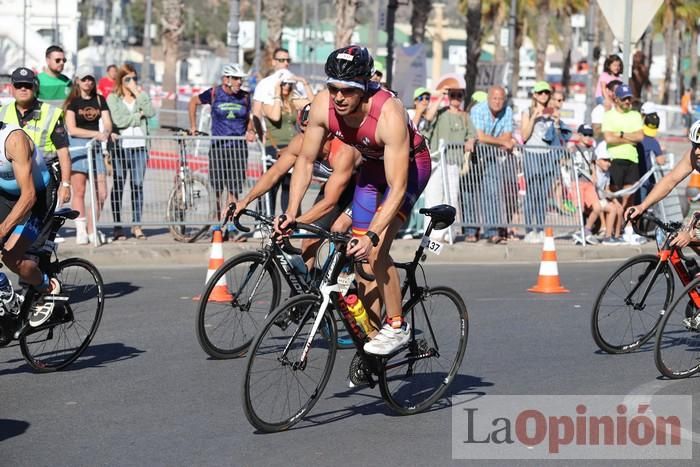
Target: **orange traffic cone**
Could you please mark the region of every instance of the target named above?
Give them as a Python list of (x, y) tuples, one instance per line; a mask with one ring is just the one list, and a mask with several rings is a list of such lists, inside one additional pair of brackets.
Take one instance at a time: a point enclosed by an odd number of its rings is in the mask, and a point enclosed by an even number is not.
[[(214, 227), (210, 257), (205, 283), (205, 286), (212, 277), (217, 269), (224, 263), (223, 252), (223, 237), (220, 227)], [(208, 301), (219, 302), (225, 302), (233, 300), (233, 296), (229, 293), (225, 273), (217, 282), (210, 295)], [(202, 295), (197, 295), (192, 300), (199, 300)]]
[(561, 293), (568, 293), (569, 291), (561, 285), (558, 272), (557, 262), (557, 258), (552, 228), (546, 228), (540, 268), (537, 284), (527, 290), (531, 292), (550, 294)]

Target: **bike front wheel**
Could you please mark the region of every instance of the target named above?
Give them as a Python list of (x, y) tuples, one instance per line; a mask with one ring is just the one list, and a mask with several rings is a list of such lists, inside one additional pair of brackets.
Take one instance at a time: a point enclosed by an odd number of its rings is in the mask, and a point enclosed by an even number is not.
[(655, 363), (658, 370), (665, 376), (672, 379), (680, 379), (689, 377), (700, 371), (700, 311), (688, 294), (694, 291), (700, 294), (700, 277), (696, 277), (687, 286), (674, 302), (672, 306), (665, 311), (657, 331), (655, 347)]
[(72, 363), (81, 355), (93, 339), (100, 322), (104, 305), (104, 287), (102, 278), (98, 270), (92, 263), (80, 258), (72, 258), (59, 262), (55, 276), (62, 286), (51, 316), (47, 322), (37, 328), (31, 328), (20, 339), (21, 352), (31, 367), (40, 372), (50, 372), (60, 370)]
[[(668, 263), (661, 263), (656, 255), (640, 255), (627, 261), (612, 274), (601, 290), (594, 304), (591, 322), (592, 335), (599, 348), (607, 353), (618, 354), (631, 352), (647, 342), (654, 334), (661, 317), (660, 311), (666, 309), (672, 300), (674, 292), (674, 279)], [(642, 298), (648, 289), (648, 293), (644, 301)]]
[(253, 338), (260, 328), (265, 319), (279, 304), (281, 292), (281, 279), (277, 270), (265, 254), (258, 252), (246, 252), (231, 258), (218, 268), (206, 285), (200, 299), (197, 315), (196, 334), (201, 347), (210, 356), (217, 359), (228, 359), (238, 357), (245, 353)]
[(216, 204), (210, 194), (206, 178), (200, 175), (194, 174), (188, 176), (185, 181), (178, 179), (169, 196), (166, 212), (166, 220), (170, 224), (170, 231), (175, 240), (183, 242), (193, 242), (209, 229), (210, 223), (218, 217), (216, 210)]
[(411, 338), (406, 348), (387, 359), (379, 375), (380, 390), (384, 399), (391, 408), (401, 415), (408, 415), (418, 413), (432, 406), (443, 394), (453, 381), (462, 362), (467, 345), (469, 322), (467, 309), (460, 295), (453, 289), (446, 287), (438, 287), (425, 290), (423, 296), (407, 304), (405, 310), (405, 318), (411, 327)]
[(328, 382), (334, 362), (336, 350), (336, 333), (335, 322), (329, 312), (325, 311), (319, 328), (314, 333), (305, 359), (301, 359), (321, 305), (321, 297), (311, 294), (293, 297), (275, 310), (267, 319), (263, 328), (253, 341), (248, 356), (242, 394), (245, 415), (253, 426), (263, 432), (276, 432), (286, 430), (301, 420), (315, 405)]

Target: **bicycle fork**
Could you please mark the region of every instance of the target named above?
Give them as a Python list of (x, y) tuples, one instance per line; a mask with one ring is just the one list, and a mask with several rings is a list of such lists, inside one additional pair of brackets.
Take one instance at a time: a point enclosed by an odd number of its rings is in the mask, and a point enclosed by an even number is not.
[(645, 306), (644, 304), (657, 278), (660, 274), (662, 269), (667, 263), (662, 258), (654, 268), (651, 280), (648, 283), (640, 299), (637, 303), (632, 303), (632, 297), (636, 292), (649, 274), (651, 268), (649, 268), (637, 278), (637, 283), (625, 298), (625, 305), (632, 306), (637, 311), (641, 311)]

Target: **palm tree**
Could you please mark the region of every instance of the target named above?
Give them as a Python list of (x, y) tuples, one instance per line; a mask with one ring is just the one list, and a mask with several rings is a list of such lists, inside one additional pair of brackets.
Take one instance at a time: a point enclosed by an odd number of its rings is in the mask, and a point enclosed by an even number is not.
[[(185, 28), (183, 17), (184, 4), (179, 0), (162, 0), (162, 15), (160, 20), (163, 30), (162, 38), (164, 58), (163, 89), (164, 93), (173, 93), (176, 91), (177, 81), (176, 71), (179, 54), (179, 50), (180, 40)], [(176, 100), (163, 100), (162, 107), (166, 109), (175, 109)], [(169, 124), (171, 122), (160, 122)]]
[(335, 47), (338, 48), (350, 44), (352, 35), (357, 23), (356, 14), (361, 0), (334, 0), (334, 4), (336, 12), (336, 26)]
[(413, 2), (410, 20), (411, 28), (411, 35), (410, 40), (411, 44), (416, 44), (424, 42), (426, 26), (432, 9), (432, 0), (413, 0)]
[(288, 2), (285, 0), (265, 0), (262, 10), (262, 13), (267, 23), (267, 38), (261, 64), (261, 68), (264, 76), (269, 72), (272, 67), (272, 58), (275, 49), (281, 47), (282, 41), (282, 32), (284, 24), (284, 19), (286, 15)]
[(466, 55), (467, 61), (465, 76), (466, 87), (465, 92), (465, 96), (471, 96), (475, 89), (478, 62), (481, 54), (481, 46), (482, 32), (481, 30), (482, 0), (466, 0), (466, 11), (467, 21), (466, 25), (467, 33)]
[(549, 41), (550, 9), (550, 0), (537, 0), (536, 9), (535, 14), (537, 18), (536, 23), (536, 33), (535, 48), (536, 52), (535, 69), (536, 77), (537, 81), (545, 79), (545, 74), (546, 54)]

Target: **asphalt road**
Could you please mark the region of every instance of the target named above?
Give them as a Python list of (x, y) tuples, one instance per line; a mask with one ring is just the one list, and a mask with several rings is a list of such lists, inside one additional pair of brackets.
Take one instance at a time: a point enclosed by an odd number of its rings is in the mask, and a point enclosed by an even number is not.
[[(383, 403), (377, 389), (348, 389), (345, 379), (352, 351), (339, 351), (329, 385), (309, 417), (287, 432), (268, 435), (256, 433), (246, 420), (241, 405), (241, 380), (245, 360), (213, 361), (199, 347), (194, 332), (195, 305), (190, 298), (199, 292), (206, 271), (199, 269), (102, 269), (109, 294), (103, 320), (92, 346), (68, 371), (40, 376), (30, 371), (16, 346), (0, 349), (0, 466), (142, 465), (146, 466), (291, 465), (543, 465), (542, 460), (452, 460), (451, 439), (452, 409), (444, 403), (429, 412), (410, 417), (397, 417)], [(450, 393), (474, 398), (493, 395), (620, 395), (635, 393), (695, 396), (693, 415), (697, 432), (700, 389), (697, 378), (673, 382), (659, 379), (648, 347), (632, 355), (612, 356), (599, 353), (589, 334), (590, 306), (605, 276), (619, 263), (614, 262), (559, 265), (563, 281), (572, 293), (550, 297), (525, 292), (536, 280), (537, 264), (493, 266), (435, 266), (428, 269), (430, 283), (454, 286), (465, 299), (471, 317), (467, 354)], [(547, 465), (697, 465), (697, 461), (554, 460)], [(692, 446), (696, 459), (700, 452), (698, 441)]]

